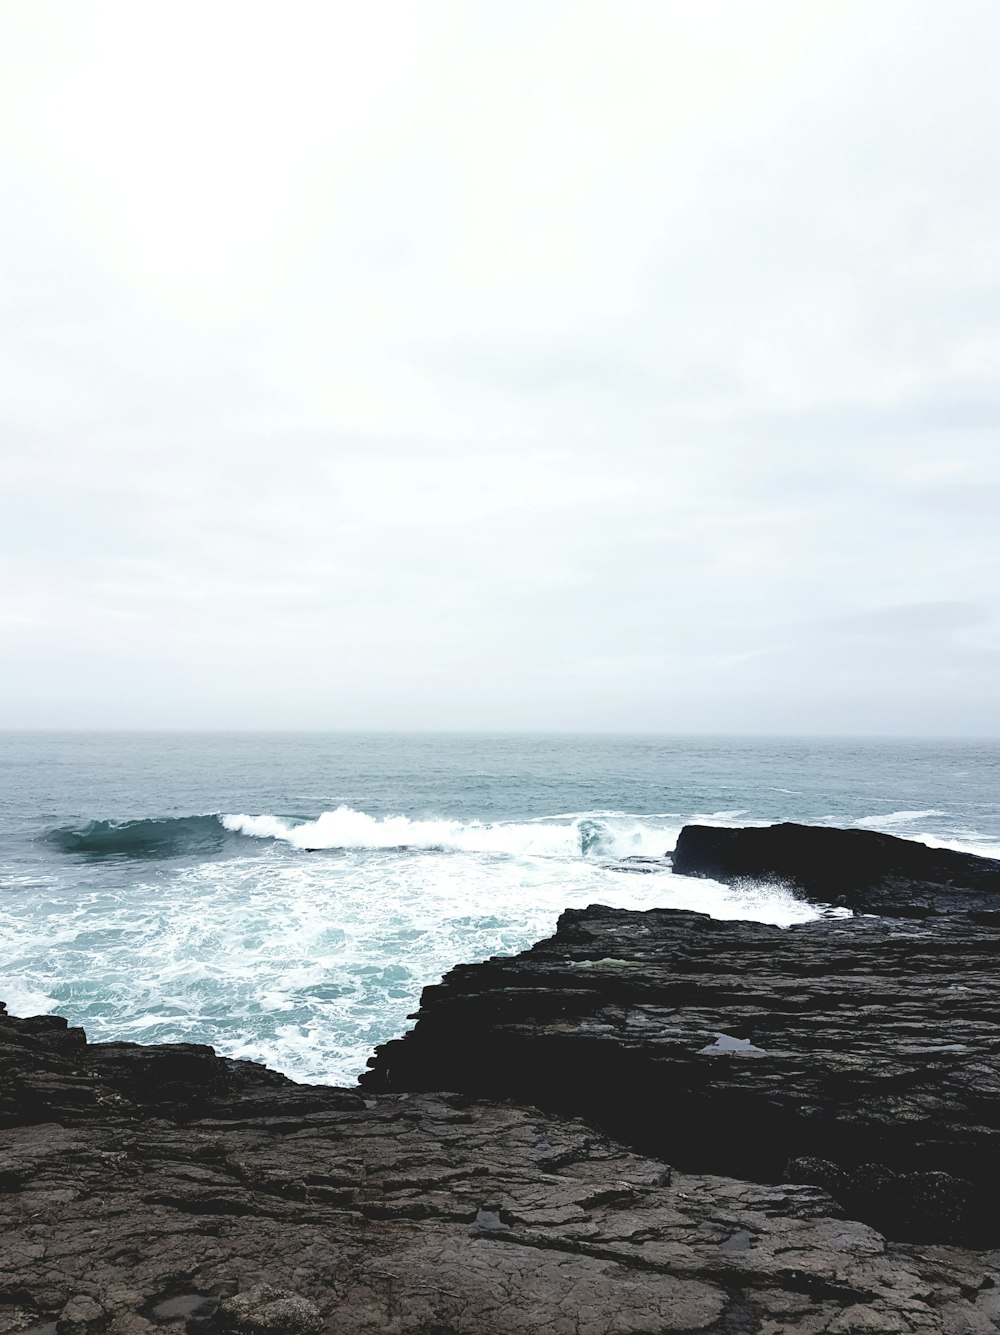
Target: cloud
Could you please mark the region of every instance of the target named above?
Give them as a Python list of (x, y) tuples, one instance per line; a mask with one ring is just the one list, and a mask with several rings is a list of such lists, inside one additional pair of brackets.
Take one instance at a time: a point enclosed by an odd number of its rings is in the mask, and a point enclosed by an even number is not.
[(0, 724), (498, 727), (997, 732), (995, 669), (1000, 476), (997, 317), (1000, 177), (993, 164), (1000, 109), (992, 65), (1000, 13), (976, 0), (954, 13), (932, 3), (838, 4), (509, 4), (346, 5), (178, 4), (154, 13), (119, 0), (9, 4), (0, 18), (0, 277), (6, 296), (0, 319), (0, 622), (8, 631)]
[(985, 623), (990, 618), (985, 609), (973, 603), (957, 601), (910, 603), (878, 608), (835, 619), (827, 624), (827, 632), (836, 637), (854, 637), (889, 640), (904, 644), (914, 641), (951, 639), (955, 632)]

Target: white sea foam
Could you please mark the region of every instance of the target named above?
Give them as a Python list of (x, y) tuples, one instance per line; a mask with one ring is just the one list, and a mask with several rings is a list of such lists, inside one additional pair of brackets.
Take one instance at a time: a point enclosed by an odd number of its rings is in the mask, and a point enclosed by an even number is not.
[(1000, 839), (986, 837), (981, 832), (954, 825), (938, 832), (912, 828), (921, 821), (947, 817), (948, 813), (935, 809), (891, 812), (883, 815), (860, 818), (853, 822), (855, 826), (897, 835), (913, 841), (922, 843), (931, 848), (947, 849), (995, 859), (1000, 858)]
[(956, 831), (956, 838), (943, 838), (928, 832), (913, 832), (906, 837), (923, 843), (932, 848), (949, 849), (994, 859), (1000, 859), (1000, 839), (987, 839), (975, 831)]
[(912, 811), (895, 811), (876, 816), (867, 817), (856, 820), (854, 824), (860, 827), (876, 830), (891, 830), (897, 827), (907, 825), (919, 820), (944, 816), (948, 813), (939, 810), (929, 809)]
[[(231, 814), (220, 817), (225, 829), (258, 838), (279, 840), (299, 849), (389, 850), (405, 849), (503, 855), (572, 858), (587, 854), (618, 859), (630, 855), (662, 856), (674, 847), (682, 819), (641, 818), (620, 813), (577, 813), (559, 817), (517, 822), (458, 821), (442, 819), (412, 819), (404, 815), (376, 817), (343, 805), (312, 820), (296, 824), (272, 815)], [(705, 819), (734, 819), (739, 812), (724, 812)]]
[[(0, 940), (21, 990), (5, 989), (14, 1012), (69, 1009), (94, 1040), (210, 1041), (226, 1055), (254, 1058), (299, 1079), (353, 1082), (375, 1044), (403, 1032), (424, 988), (456, 964), (516, 952), (551, 933), (563, 908), (598, 903), (641, 909), (664, 906), (785, 924), (810, 919), (818, 912), (777, 885), (730, 886), (672, 875), (668, 870), (629, 875), (574, 852), (572, 860), (548, 854), (496, 855), (496, 836), (483, 827), (488, 852), (349, 850), (336, 856), (295, 857), (280, 845), (259, 855), (217, 859), (136, 880), (124, 915), (120, 894), (110, 889), (69, 907), (56, 900), (36, 904), (33, 914), (0, 912)], [(497, 827), (504, 839), (536, 826)], [(573, 843), (565, 828), (557, 832), (567, 847)]]
[(5, 973), (3, 977), (3, 998), (9, 1014), (16, 1016), (28, 1016), (50, 1013), (56, 1009), (55, 998), (18, 975)]

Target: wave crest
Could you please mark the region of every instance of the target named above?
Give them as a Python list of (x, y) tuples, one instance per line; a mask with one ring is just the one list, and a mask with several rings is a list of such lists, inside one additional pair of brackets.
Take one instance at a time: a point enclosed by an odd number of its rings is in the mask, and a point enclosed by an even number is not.
[(63, 852), (99, 859), (108, 858), (160, 859), (193, 854), (210, 855), (221, 852), (232, 837), (214, 814), (155, 819), (140, 819), (121, 821), (95, 820), (79, 826), (61, 827), (47, 831), (43, 837), (46, 842)]
[(228, 831), (258, 838), (280, 840), (296, 848), (313, 850), (328, 849), (413, 849), (521, 856), (582, 857), (662, 856), (673, 846), (680, 824), (650, 824), (651, 819), (624, 815), (597, 819), (589, 814), (522, 822), (487, 822), (434, 819), (415, 820), (405, 816), (376, 817), (343, 805), (312, 820), (297, 824), (272, 815), (231, 814), (219, 818)]
[[(685, 819), (677, 813), (638, 815), (617, 811), (570, 812), (520, 821), (484, 821), (398, 815), (374, 816), (344, 804), (313, 819), (269, 814), (209, 814), (125, 820), (100, 820), (48, 830), (41, 838), (63, 853), (94, 859), (158, 860), (178, 857), (209, 858), (248, 851), (254, 841), (268, 841), (299, 850), (428, 850), (486, 855), (611, 861), (631, 857), (663, 858), (672, 847)], [(727, 823), (745, 814), (739, 811), (720, 811), (687, 818), (714, 823)]]

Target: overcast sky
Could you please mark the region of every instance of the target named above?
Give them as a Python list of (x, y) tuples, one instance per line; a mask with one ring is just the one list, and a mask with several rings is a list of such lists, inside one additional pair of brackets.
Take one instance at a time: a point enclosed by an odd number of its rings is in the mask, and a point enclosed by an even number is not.
[(995, 0), (712, 0), (348, 4), (241, 0), (0, 0), (0, 726), (535, 729), (1000, 734), (1000, 7)]

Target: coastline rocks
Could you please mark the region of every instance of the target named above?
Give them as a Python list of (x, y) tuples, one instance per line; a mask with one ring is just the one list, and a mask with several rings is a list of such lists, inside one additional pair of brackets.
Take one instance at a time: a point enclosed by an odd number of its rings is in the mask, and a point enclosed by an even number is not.
[(867, 830), (834, 828), (785, 823), (759, 828), (729, 828), (689, 825), (682, 828), (672, 858), (674, 872), (688, 876), (700, 876), (728, 882), (741, 878), (780, 880), (819, 901), (841, 903), (856, 910), (889, 916), (916, 917), (970, 911), (994, 913), (1000, 923), (1000, 861), (948, 849), (934, 849), (917, 842)]
[[(110, 1112), (77, 1099), (69, 1125), (53, 1120), (0, 1129), (0, 1331), (48, 1335), (361, 1335), (670, 1335), (816, 1335), (820, 1332), (979, 1332), (992, 1330), (1000, 1312), (1000, 1253), (892, 1244), (868, 1225), (844, 1219), (826, 1194), (809, 1185), (751, 1183), (678, 1171), (610, 1141), (582, 1123), (507, 1104), (490, 1106), (453, 1095), (386, 1095), (362, 1101), (348, 1091), (292, 1090), (267, 1079), (266, 1116), (227, 1115), (217, 1095), (212, 1116), (178, 1122), (125, 1099)], [(38, 1025), (0, 1016), (5, 1050), (39, 1054), (36, 1066), (21, 1058), (16, 1066), (21, 1105), (43, 1113), (51, 1047), (38, 1047)], [(81, 1081), (91, 1056), (121, 1089), (128, 1086), (133, 1055), (76, 1042)], [(256, 1087), (260, 1070), (239, 1071), (203, 1052), (202, 1073), (218, 1062), (220, 1080)], [(284, 1096), (312, 1102), (312, 1111), (282, 1112)]]
[(297, 1084), (259, 1064), (219, 1058), (211, 1047), (191, 1044), (142, 1045), (124, 1042), (89, 1044), (82, 1028), (70, 1027), (61, 1015), (44, 1015), (20, 1019), (8, 1016), (0, 1001), (0, 1128), (53, 1120), (65, 1125), (101, 1118), (167, 1118), (181, 1122), (205, 1116), (267, 1116), (276, 1108), (284, 1115), (360, 1105), (358, 1095), (349, 1091)]
[(457, 968), (424, 994), (414, 1030), (377, 1050), (359, 1091), (305, 1085), (198, 1045), (93, 1044), (58, 1016), (0, 1020), (0, 1335), (694, 1335), (852, 1335), (863, 1332), (983, 1335), (1000, 1327), (1000, 988), (999, 865), (855, 831), (685, 829), (674, 857), (676, 870), (725, 878), (777, 876), (813, 895), (884, 909), (888, 917), (831, 917), (785, 929), (676, 911), (567, 910), (552, 937), (515, 957)]
[(809, 1180), (829, 1191), (845, 1209), (895, 1237), (1000, 1244), (1000, 992), (996, 984), (1000, 929), (954, 917), (922, 922), (860, 918), (811, 922), (786, 929), (671, 910), (630, 911), (595, 906), (563, 913), (554, 936), (515, 957), (452, 970), (439, 986), (426, 989), (413, 1031), (379, 1048), (361, 1085), (371, 1091), (451, 1089), (482, 1098), (508, 1098), (559, 1114), (583, 1116), (616, 1139), (686, 1170), (779, 1182), (793, 1160), (823, 1164)]

